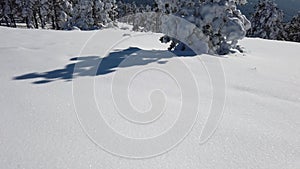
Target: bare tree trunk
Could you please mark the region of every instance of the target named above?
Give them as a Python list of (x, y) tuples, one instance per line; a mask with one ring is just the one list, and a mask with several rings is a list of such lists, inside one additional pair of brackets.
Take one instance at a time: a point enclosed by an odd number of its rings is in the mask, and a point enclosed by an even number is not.
[[(13, 13), (12, 12), (14, 11), (11, 10), (10, 18), (11, 24), (10, 22), (11, 26), (12, 27), (16, 27), (16, 24)], [(14, 9), (13, 8), (12, 2), (9, 4), (10, 8), (10, 9)]]
[(52, 29), (56, 29), (55, 24), (54, 16), (51, 16), (52, 24)]
[(28, 15), (25, 19), (26, 24), (27, 28), (30, 28), (29, 20)]
[(6, 16), (5, 18), (4, 16), (7, 27), (10, 27), (9, 22)]
[(15, 20), (13, 16), (13, 15), (12, 13), (11, 20), (13, 25), (11, 26), (15, 28), (16, 28), (16, 24)]
[(59, 30), (60, 28), (58, 24), (58, 22), (59, 18), (58, 20), (57, 10), (54, 10), (54, 15), (55, 19), (56, 29)]
[(35, 11), (34, 9), (33, 14), (34, 26), (37, 30), (38, 28), (38, 23), (37, 16)]
[(52, 27), (53, 29), (57, 29), (56, 26), (55, 21), (56, 23), (55, 19), (55, 15), (54, 17), (55, 13), (55, 0), (52, 0), (51, 3), (52, 3), (51, 10), (52, 12), (51, 13)]
[(44, 19), (42, 17), (41, 11), (39, 6), (38, 10), (38, 14), (39, 16), (42, 29), (46, 28), (45, 27)]
[(53, 25), (55, 25), (55, 29), (57, 30), (61, 29), (60, 28), (58, 24), (58, 16), (57, 11), (56, 7), (57, 9), (57, 4), (56, 0), (52, 0), (52, 8), (54, 16), (51, 18), (55, 20), (52, 21), (54, 21)]

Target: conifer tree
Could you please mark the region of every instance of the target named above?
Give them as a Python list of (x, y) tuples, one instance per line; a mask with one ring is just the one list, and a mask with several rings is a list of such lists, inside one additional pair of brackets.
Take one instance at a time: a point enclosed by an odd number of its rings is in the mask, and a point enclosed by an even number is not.
[(283, 23), (283, 13), (272, 0), (260, 0), (256, 6), (255, 7), (255, 11), (251, 19), (251, 22), (252, 26), (248, 33), (248, 36), (253, 37), (258, 37), (266, 39), (274, 39), (274, 40), (284, 38), (282, 37)]
[(287, 23), (287, 25), (285, 27), (286, 34), (286, 38), (285, 39), (289, 41), (300, 42), (300, 10), (297, 15), (293, 17), (291, 21)]

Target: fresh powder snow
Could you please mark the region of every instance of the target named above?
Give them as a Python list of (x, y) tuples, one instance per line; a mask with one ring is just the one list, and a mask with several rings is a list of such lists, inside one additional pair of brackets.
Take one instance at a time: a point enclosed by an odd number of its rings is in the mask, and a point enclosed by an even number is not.
[[(98, 31), (63, 31), (15, 29), (0, 27), (0, 116), (0, 168), (7, 169), (25, 168), (30, 169), (68, 169), (113, 168), (126, 169), (130, 168), (149, 169), (163, 168), (168, 169), (181, 168), (234, 169), (243, 168), (298, 169), (300, 165), (300, 59), (299, 54), (300, 44), (296, 43), (265, 40), (257, 38), (245, 38), (238, 43), (244, 48), (244, 53), (235, 52), (224, 56), (195, 55), (167, 52), (168, 44), (161, 44), (158, 39), (163, 34), (147, 33), (137, 33), (124, 29), (111, 28)], [(118, 73), (146, 67), (158, 67), (162, 70), (170, 70), (176, 63), (185, 63), (188, 67), (198, 85), (199, 101), (199, 113), (192, 130), (182, 142), (169, 151), (161, 155), (141, 160), (131, 159), (116, 156), (104, 150), (88, 137), (80, 122), (74, 103), (74, 80), (95, 80), (95, 90), (94, 97), (106, 120), (115, 130), (129, 137), (152, 137), (167, 130), (171, 126), (178, 116), (177, 112), (180, 107), (180, 93), (176, 84), (170, 77), (160, 72), (144, 74), (145, 78), (136, 76), (137, 82), (133, 81), (128, 93), (137, 109), (147, 111), (150, 104), (144, 87), (148, 88), (159, 85), (168, 97), (166, 104), (174, 105), (165, 109), (167, 113), (152, 125), (142, 125), (138, 128), (121, 117), (113, 107), (109, 89), (114, 78), (119, 78)], [(226, 98), (223, 116), (217, 129), (210, 139), (204, 144), (199, 144), (199, 138), (209, 111), (212, 98), (212, 90), (208, 74), (205, 68), (206, 61), (201, 59), (205, 56), (217, 57), (223, 66), (226, 82)], [(127, 87), (126, 80), (121, 78), (113, 87), (117, 89)], [(81, 84), (88, 89), (79, 92), (82, 97), (87, 96), (89, 84)], [(179, 74), (185, 72), (183, 67), (173, 70)], [(99, 69), (93, 65), (102, 59)], [(85, 111), (88, 116), (91, 107), (87, 105)], [(73, 72), (76, 65), (82, 72)], [(127, 59), (133, 58), (131, 63), (122, 62)], [(96, 70), (95, 74), (91, 73)]]

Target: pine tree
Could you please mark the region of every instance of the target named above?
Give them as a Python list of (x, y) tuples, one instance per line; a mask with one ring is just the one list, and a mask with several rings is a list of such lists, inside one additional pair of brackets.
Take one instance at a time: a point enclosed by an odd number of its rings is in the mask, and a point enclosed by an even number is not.
[(0, 2), (1, 11), (0, 12), (0, 18), (4, 18), (5, 22), (6, 22), (6, 26), (15, 27), (16, 27), (15, 17), (14, 19), (15, 12), (14, 8), (15, 4), (14, 1), (6, 0), (4, 0)]
[(48, 0), (40, 0), (40, 6), (38, 10), (41, 27), (44, 28), (42, 29), (46, 28), (46, 24), (49, 19), (51, 10), (50, 8), (50, 4)]
[(252, 27), (248, 33), (248, 36), (253, 37), (258, 37), (266, 39), (272, 39), (276, 40), (276, 39), (280, 40), (284, 38), (282, 36), (283, 24), (283, 12), (277, 8), (277, 6), (273, 1), (269, 0), (260, 0), (256, 6), (254, 7), (256, 8), (255, 12), (252, 17), (251, 20)]
[(1, 27), (4, 17), (4, 4), (5, 6), (4, 1), (0, 1), (0, 25)]
[(293, 17), (291, 21), (288, 23), (287, 24), (285, 27), (286, 34), (285, 39), (289, 41), (300, 42), (300, 10), (297, 15)]
[(70, 16), (73, 10), (72, 3), (71, 3), (67, 0), (51, 0), (50, 3), (50, 15), (52, 22), (52, 28), (58, 30), (66, 29), (67, 27), (68, 20), (70, 19)]
[(106, 25), (115, 21), (117, 17), (117, 8), (116, 1), (114, 0), (79, 0), (77, 4), (76, 3), (72, 13), (72, 17), (70, 21), (69, 22), (69, 27), (76, 27), (83, 30), (89, 30), (98, 29)]
[(72, 12), (72, 18), (70, 24), (71, 26), (75, 26), (81, 29), (85, 30), (92, 29), (94, 26), (93, 13), (93, 1), (81, 0), (79, 0), (77, 4), (75, 6), (73, 11)]
[(110, 22), (111, 23), (115, 24), (118, 15), (117, 6), (116, 0), (0, 0), (0, 23), (3, 23), (7, 26), (16, 26), (16, 20), (19, 22), (26, 23), (27, 28), (47, 28), (50, 24), (52, 29), (61, 30), (65, 29), (69, 29), (74, 26), (78, 27), (85, 30), (94, 29), (98, 29), (105, 25), (107, 26)]
[(34, 28), (33, 23), (33, 10), (32, 12), (33, 6), (33, 1), (29, 0), (16, 0), (16, 3), (17, 5), (20, 10), (21, 16), (20, 16), (26, 24), (27, 28)]
[(113, 25), (115, 21), (116, 21), (118, 13), (117, 12), (117, 7), (116, 0), (103, 0), (105, 4), (104, 11), (106, 12), (103, 12), (108, 14), (108, 17), (104, 18), (106, 19), (104, 20), (103, 21), (104, 24), (113, 23)]

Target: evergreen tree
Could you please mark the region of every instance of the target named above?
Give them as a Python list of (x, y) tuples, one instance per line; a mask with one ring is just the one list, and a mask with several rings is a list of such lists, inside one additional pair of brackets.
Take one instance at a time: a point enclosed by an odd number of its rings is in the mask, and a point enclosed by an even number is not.
[(7, 26), (16, 27), (16, 20), (22, 23), (26, 23), (27, 28), (48, 28), (48, 24), (52, 26), (50, 28), (58, 30), (68, 29), (74, 26), (78, 27), (85, 30), (94, 29), (98, 29), (104, 25), (108, 25), (110, 23), (115, 23), (118, 15), (117, 5), (116, 0), (0, 0), (0, 24), (4, 23)]
[(256, 10), (251, 19), (252, 28), (248, 31), (248, 36), (253, 37), (258, 37), (266, 39), (272, 39), (276, 40), (276, 39), (280, 40), (283, 39), (283, 31), (282, 33), (283, 27), (283, 12), (277, 8), (277, 6), (273, 1), (269, 0), (260, 0), (256, 6), (255, 5)]
[(117, 5), (116, 0), (103, 0), (105, 4), (104, 9), (104, 14), (106, 14), (107, 12), (108, 16), (108, 17), (103, 18), (103, 21), (101, 21), (105, 24), (112, 23), (114, 24), (115, 20), (116, 21), (118, 13), (117, 12)]
[(22, 15), (20, 15), (22, 19), (26, 24), (27, 28), (34, 28), (33, 23), (33, 6), (34, 2), (30, 0), (16, 0), (16, 3), (19, 9), (20, 9), (20, 14)]
[(73, 10), (73, 7), (69, 0), (51, 0), (50, 5), (50, 15), (52, 22), (52, 28), (58, 30), (66, 29), (68, 26), (67, 27), (68, 20), (69, 20)]
[(300, 42), (300, 12), (297, 12), (299, 13), (295, 16), (293, 18), (285, 27), (286, 34), (285, 39), (289, 41)]
[(70, 24), (71, 26), (75, 26), (81, 29), (87, 30), (90, 29), (94, 28), (93, 10), (93, 1), (83, 0), (79, 0), (77, 4), (75, 6), (73, 11), (72, 12), (72, 18)]
[(0, 8), (1, 6), (0, 13), (0, 18), (3, 18), (5, 20), (6, 26), (15, 27), (16, 27), (15, 17), (14, 19), (15, 12), (14, 8), (15, 4), (14, 1), (6, 0), (4, 0), (0, 2)]
[(117, 16), (117, 8), (116, 1), (114, 0), (79, 0), (77, 4), (75, 6), (72, 13), (72, 17), (70, 21), (69, 22), (69, 27), (78, 27), (79, 29), (86, 30), (98, 29), (116, 20)]
[(50, 8), (50, 4), (48, 0), (40, 0), (40, 7), (38, 9), (39, 16), (41, 27), (44, 29), (46, 26), (47, 21), (49, 20), (50, 16), (51, 9)]

